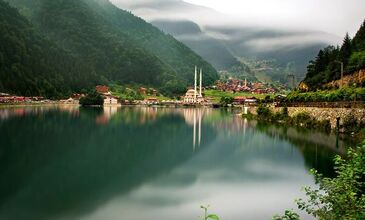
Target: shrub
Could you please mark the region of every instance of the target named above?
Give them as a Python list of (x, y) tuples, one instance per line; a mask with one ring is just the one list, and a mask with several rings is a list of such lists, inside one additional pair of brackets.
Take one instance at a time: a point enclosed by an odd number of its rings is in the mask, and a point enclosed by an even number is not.
[(223, 96), (222, 98), (221, 96), (220, 103), (223, 107), (227, 107), (228, 105), (233, 103), (234, 102), (234, 98), (233, 97)]
[(98, 105), (100, 106), (104, 104), (104, 99), (97, 91), (93, 90), (94, 91), (89, 92), (86, 96), (81, 98), (80, 101), (79, 101), (82, 106), (87, 106)]
[[(365, 219), (365, 141), (363, 144), (354, 149), (348, 149), (346, 160), (337, 155), (334, 160), (335, 164), (335, 171), (337, 176), (333, 178), (327, 178), (320, 174), (314, 169), (311, 170), (312, 175), (314, 175), (318, 188), (314, 189), (310, 187), (303, 187), (307, 197), (308, 198), (295, 200), (299, 209), (303, 210), (318, 219), (328, 220), (339, 219), (346, 219), (350, 220), (361, 219)], [(299, 220), (299, 215), (292, 211), (286, 210), (284, 216), (274, 215), (273, 220)]]
[(273, 116), (273, 115), (269, 108), (263, 105), (259, 105), (257, 109), (257, 115), (259, 119), (264, 120), (271, 120)]
[(315, 170), (311, 171), (314, 176), (319, 187), (319, 189), (313, 189), (310, 187), (305, 187), (304, 190), (307, 196), (307, 200), (299, 199), (297, 202), (299, 208), (319, 219), (331, 220), (334, 219), (365, 219), (365, 143), (355, 149), (348, 149), (347, 159), (344, 159), (338, 156), (334, 159), (335, 163), (335, 169), (337, 176), (334, 178), (325, 178)]

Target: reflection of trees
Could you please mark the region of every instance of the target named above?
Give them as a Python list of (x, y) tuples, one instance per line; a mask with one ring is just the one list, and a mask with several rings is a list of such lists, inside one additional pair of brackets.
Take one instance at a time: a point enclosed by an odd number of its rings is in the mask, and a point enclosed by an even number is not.
[(223, 131), (227, 131), (227, 135), (231, 136), (239, 134), (245, 135), (247, 130), (252, 129), (267, 135), (274, 140), (277, 139), (287, 141), (297, 148), (303, 154), (307, 168), (315, 168), (327, 176), (333, 175), (333, 158), (335, 154), (345, 154), (345, 141), (339, 141), (339, 147), (336, 147), (336, 136), (333, 134), (328, 134), (316, 131), (301, 130), (294, 128), (289, 128), (276, 126), (263, 123), (258, 123), (255, 121), (248, 121), (237, 116), (230, 116), (223, 120), (213, 122), (212, 125), (218, 132)]
[(50, 111), (54, 110), (62, 112), (66, 112), (72, 115), (77, 116), (79, 112), (79, 107), (76, 105), (47, 105), (43, 106), (30, 106), (18, 107), (4, 108), (0, 108), (0, 121), (2, 120), (6, 120), (13, 117), (27, 116), (30, 115), (39, 115), (44, 113)]
[[(13, 117), (0, 123), (0, 176), (2, 180), (0, 184), (0, 218), (9, 219), (47, 219), (65, 216), (73, 217), (86, 213), (118, 194), (126, 193), (152, 178), (167, 172), (193, 156), (192, 145), (192, 128), (184, 123), (184, 118), (176, 114), (168, 114), (168, 110), (162, 109), (153, 114), (154, 110), (121, 108), (111, 118), (110, 123), (106, 126), (97, 126), (94, 119), (105, 113), (103, 109), (80, 109), (80, 116), (76, 117), (56, 111), (43, 112), (42, 117), (32, 114), (27, 117)], [(201, 143), (202, 150), (217, 136), (210, 126), (206, 124), (202, 126), (204, 138)], [(140, 118), (147, 114), (148, 121), (141, 126)]]
[(305, 160), (306, 165), (308, 169), (314, 168), (323, 174), (327, 176), (334, 176), (333, 163), (333, 157), (337, 154), (345, 155), (345, 142), (341, 141), (339, 143), (339, 147), (336, 147), (336, 136), (332, 134), (328, 134), (316, 131), (309, 131), (305, 129), (298, 129), (290, 127), (290, 128), (283, 127), (254, 122), (249, 125), (273, 138), (278, 138), (289, 142), (299, 150), (302, 154)]

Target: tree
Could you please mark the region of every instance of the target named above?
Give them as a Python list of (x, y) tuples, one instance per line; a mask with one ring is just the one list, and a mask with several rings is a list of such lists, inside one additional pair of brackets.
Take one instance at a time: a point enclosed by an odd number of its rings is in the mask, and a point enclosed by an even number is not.
[(233, 97), (223, 96), (222, 98), (221, 96), (220, 103), (223, 107), (227, 107), (228, 105), (233, 103), (234, 102), (234, 98)]
[(94, 106), (92, 105), (98, 106), (102, 106), (104, 103), (104, 98), (95, 90), (93, 90), (84, 97), (83, 96), (80, 100), (80, 104), (83, 106)]
[(343, 41), (343, 43), (340, 50), (340, 58), (342, 62), (343, 62), (345, 66), (348, 64), (348, 61), (351, 55), (352, 51), (352, 45), (351, 38), (350, 38), (348, 33), (346, 33), (346, 35)]
[(355, 50), (358, 51), (365, 51), (365, 19), (359, 30), (356, 34), (353, 40), (353, 45)]

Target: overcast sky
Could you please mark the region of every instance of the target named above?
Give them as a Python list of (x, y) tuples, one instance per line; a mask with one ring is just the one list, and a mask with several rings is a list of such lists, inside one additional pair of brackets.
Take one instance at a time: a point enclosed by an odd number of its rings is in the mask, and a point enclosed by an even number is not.
[(204, 6), (211, 8), (223, 13), (241, 18), (246, 23), (276, 27), (291, 28), (300, 26), (306, 29), (310, 29), (328, 32), (342, 37), (347, 32), (354, 34), (361, 24), (365, 17), (365, 0), (184, 0), (187, 2)]
[[(121, 7), (132, 10), (132, 12), (148, 20), (160, 18), (172, 18), (192, 20), (203, 25), (237, 25), (281, 29), (290, 29), (320, 31), (335, 35), (341, 38), (348, 32), (352, 35), (357, 31), (360, 25), (365, 18), (365, 0), (183, 0), (110, 0)], [(223, 15), (212, 13), (207, 9), (201, 8), (199, 13), (199, 7), (195, 8), (186, 3), (203, 6), (213, 9)], [(194, 9), (187, 12), (186, 9)]]

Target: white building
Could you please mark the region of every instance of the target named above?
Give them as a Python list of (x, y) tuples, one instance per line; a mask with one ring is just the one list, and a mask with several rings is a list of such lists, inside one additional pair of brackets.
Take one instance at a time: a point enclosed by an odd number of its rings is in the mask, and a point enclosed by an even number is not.
[(105, 96), (104, 101), (104, 105), (118, 105), (118, 100), (115, 98), (111, 96)]
[(195, 65), (195, 74), (194, 85), (194, 89), (189, 89), (186, 93), (184, 97), (184, 103), (189, 103), (187, 104), (196, 103), (201, 103), (205, 101), (202, 92), (202, 79), (203, 81), (202, 74), (202, 69), (200, 69), (200, 77), (199, 92), (197, 89), (197, 68)]

